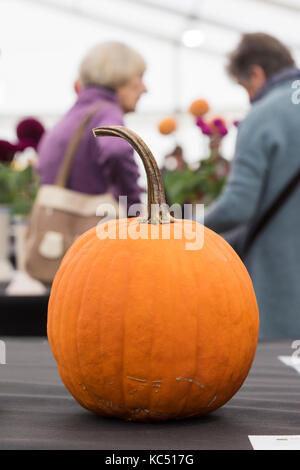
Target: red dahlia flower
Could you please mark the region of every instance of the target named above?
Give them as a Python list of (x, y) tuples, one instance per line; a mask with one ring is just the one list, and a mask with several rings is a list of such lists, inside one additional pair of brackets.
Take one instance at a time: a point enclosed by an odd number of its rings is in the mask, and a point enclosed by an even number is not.
[(5, 140), (0, 140), (0, 162), (3, 163), (9, 163), (13, 160), (16, 150), (15, 146), (9, 142)]

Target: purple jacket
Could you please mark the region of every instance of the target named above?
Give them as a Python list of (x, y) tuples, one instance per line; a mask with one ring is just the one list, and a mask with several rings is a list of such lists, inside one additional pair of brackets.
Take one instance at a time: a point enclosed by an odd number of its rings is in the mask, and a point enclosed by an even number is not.
[(128, 195), (128, 205), (140, 202), (141, 188), (136, 184), (139, 176), (138, 167), (133, 156), (133, 150), (127, 142), (120, 138), (110, 137), (94, 138), (92, 128), (104, 125), (124, 125), (123, 114), (114, 91), (92, 86), (81, 91), (75, 104), (50, 131), (43, 136), (38, 148), (39, 160), (37, 167), (42, 184), (54, 184), (56, 175), (60, 166), (68, 144), (74, 132), (84, 117), (95, 104), (103, 102), (103, 108), (99, 109), (90, 121), (88, 128), (77, 150), (67, 186), (70, 189), (88, 194), (103, 194), (109, 191), (117, 200), (120, 195)]

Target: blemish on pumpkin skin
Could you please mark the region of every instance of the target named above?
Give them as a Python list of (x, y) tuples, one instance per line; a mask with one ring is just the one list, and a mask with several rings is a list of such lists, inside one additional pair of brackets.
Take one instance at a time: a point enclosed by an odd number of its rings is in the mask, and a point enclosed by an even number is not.
[(183, 377), (180, 377), (176, 378), (176, 381), (184, 381), (195, 384), (196, 385), (200, 387), (201, 388), (205, 388), (205, 386), (196, 381), (192, 379), (190, 379)]
[(144, 383), (147, 383), (147, 380), (143, 379), (141, 379), (133, 377), (127, 376), (128, 379), (133, 380)]
[(133, 417), (133, 418), (128, 417), (126, 420), (129, 421), (135, 420), (137, 416), (135, 416), (140, 414), (140, 413), (148, 415), (146, 416), (152, 418), (168, 417), (170, 415), (167, 413), (165, 413), (157, 411), (152, 411), (148, 409), (131, 409), (130, 412)]
[(186, 416), (186, 418), (194, 417), (201, 416), (201, 413), (197, 412), (195, 413), (193, 413)]
[(102, 399), (97, 400), (106, 407), (109, 408), (116, 409), (120, 409), (120, 407), (112, 402), (110, 401), (109, 401)]
[(212, 403), (216, 400), (217, 396), (215, 395), (212, 399), (207, 406), (208, 407), (210, 407)]
[(162, 380), (153, 380), (152, 383), (152, 388), (160, 388), (161, 386)]
[(136, 414), (141, 412), (148, 413), (146, 414), (150, 413), (150, 410), (146, 409), (134, 409), (130, 410), (131, 414)]

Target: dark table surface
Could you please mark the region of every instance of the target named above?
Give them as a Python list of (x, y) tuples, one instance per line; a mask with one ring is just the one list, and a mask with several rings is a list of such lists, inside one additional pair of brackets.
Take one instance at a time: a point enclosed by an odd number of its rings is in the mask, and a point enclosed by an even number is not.
[(0, 283), (0, 332), (1, 336), (46, 336), (47, 313), (49, 294), (41, 296), (9, 296), (5, 295), (5, 289), (8, 284)]
[(36, 338), (2, 338), (6, 344), (6, 365), (0, 365), (0, 449), (165, 449), (169, 450), (186, 449), (252, 449), (247, 435), (298, 435), (300, 427), (300, 373), (277, 360), (279, 355), (291, 355), (293, 351), (291, 347), (292, 341), (260, 343), (250, 375), (236, 396), (222, 408), (203, 418), (152, 424), (125, 422), (115, 419), (107, 419), (96, 416), (81, 408), (69, 394), (62, 384), (58, 375), (55, 361), (52, 356), (46, 339)]

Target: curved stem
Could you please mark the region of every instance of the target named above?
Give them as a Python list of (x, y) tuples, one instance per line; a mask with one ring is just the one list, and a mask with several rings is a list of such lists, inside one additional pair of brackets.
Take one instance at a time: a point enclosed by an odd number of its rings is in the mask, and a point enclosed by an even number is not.
[(95, 137), (104, 136), (113, 136), (122, 138), (129, 142), (139, 155), (141, 158), (147, 175), (148, 191), (148, 214), (147, 219), (142, 222), (145, 222), (154, 224), (161, 223), (171, 223), (175, 219), (171, 216), (166, 202), (164, 189), (160, 171), (156, 161), (152, 153), (149, 148), (141, 138), (134, 132), (122, 126), (105, 126), (92, 129)]

